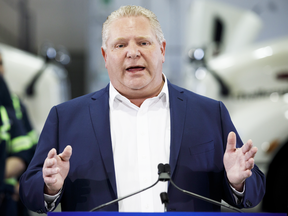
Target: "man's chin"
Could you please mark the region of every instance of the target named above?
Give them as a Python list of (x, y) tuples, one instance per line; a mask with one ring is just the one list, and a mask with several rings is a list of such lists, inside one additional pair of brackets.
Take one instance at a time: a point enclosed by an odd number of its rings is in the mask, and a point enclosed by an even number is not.
[(140, 91), (144, 89), (145, 87), (145, 85), (132, 85), (127, 87), (132, 91)]
[(139, 91), (144, 89), (149, 83), (149, 82), (145, 80), (143, 83), (143, 80), (138, 80), (140, 81), (134, 80), (132, 82), (128, 82), (124, 85), (128, 88), (132, 90)]

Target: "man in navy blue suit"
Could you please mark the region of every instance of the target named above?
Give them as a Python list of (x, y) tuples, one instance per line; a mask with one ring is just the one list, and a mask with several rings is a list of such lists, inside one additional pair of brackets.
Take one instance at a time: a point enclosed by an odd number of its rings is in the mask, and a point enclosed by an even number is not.
[[(224, 200), (231, 205), (241, 208), (256, 206), (261, 200), (265, 191), (265, 177), (254, 163), (254, 157), (257, 151), (250, 140), (243, 145), (225, 107), (221, 102), (203, 97), (171, 84), (162, 72), (162, 65), (165, 60), (166, 43), (158, 20), (153, 12), (138, 6), (125, 6), (112, 13), (103, 25), (102, 36), (103, 41), (101, 50), (111, 82), (106, 88), (59, 105), (52, 108), (43, 129), (35, 155), (27, 170), (21, 177), (20, 194), (22, 200), (28, 208), (39, 213), (53, 210), (61, 202), (62, 211), (87, 211), (97, 206), (149, 186), (157, 180), (157, 163), (170, 163), (172, 180), (181, 188), (219, 201)], [(170, 184), (158, 183), (155, 187), (115, 204), (105, 207), (104, 211), (153, 212), (165, 211), (159, 197), (160, 192), (167, 191), (169, 198), (168, 211), (220, 211), (220, 207), (189, 196), (178, 191)]]

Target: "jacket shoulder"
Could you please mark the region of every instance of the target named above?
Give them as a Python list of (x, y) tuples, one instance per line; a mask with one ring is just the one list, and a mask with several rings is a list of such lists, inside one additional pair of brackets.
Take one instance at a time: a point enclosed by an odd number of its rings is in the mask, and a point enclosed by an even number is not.
[(106, 95), (108, 96), (109, 92), (109, 85), (106, 86), (106, 87), (98, 91), (81, 96), (70, 100), (62, 103), (55, 106), (57, 110), (58, 109), (61, 109), (69, 107), (76, 107), (74, 108), (81, 106), (89, 104), (92, 101), (90, 100), (94, 100)]

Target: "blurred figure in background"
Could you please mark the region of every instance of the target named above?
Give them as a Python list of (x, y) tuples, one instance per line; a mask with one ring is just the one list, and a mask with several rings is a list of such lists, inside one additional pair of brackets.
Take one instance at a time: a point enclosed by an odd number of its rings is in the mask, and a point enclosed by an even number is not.
[[(21, 175), (26, 169), (32, 158), (33, 157), (38, 139), (36, 133), (32, 128), (25, 108), (18, 97), (15, 95), (11, 95), (7, 85), (4, 79), (4, 72), (2, 56), (0, 52), (0, 103), (1, 111), (0, 109), (1, 121), (1, 150), (0, 161), (1, 159), (0, 172), (1, 191), (0, 200), (1, 205), (0, 215), (13, 215), (24, 216), (29, 214), (19, 198), (19, 187), (18, 180)], [(6, 151), (2, 151), (5, 147)]]
[(2, 207), (4, 206), (2, 205), (4, 198), (4, 183), (5, 169), (6, 151), (6, 144), (5, 135), (6, 137), (8, 133), (7, 132), (8, 129), (5, 125), (4, 119), (2, 117), (2, 113), (6, 112), (5, 111), (5, 107), (1, 105), (1, 100), (0, 103), (0, 215), (4, 215), (3, 212), (4, 209)]

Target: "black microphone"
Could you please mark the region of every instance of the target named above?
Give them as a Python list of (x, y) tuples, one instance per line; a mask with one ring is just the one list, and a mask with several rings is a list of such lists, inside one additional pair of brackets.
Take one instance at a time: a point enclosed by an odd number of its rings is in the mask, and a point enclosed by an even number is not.
[(219, 206), (225, 207), (229, 209), (234, 210), (234, 211), (242, 213), (243, 212), (239, 209), (224, 203), (219, 202), (203, 196), (185, 190), (180, 188), (173, 182), (171, 177), (170, 176), (170, 166), (169, 164), (165, 164), (164, 167), (164, 173), (166, 173), (169, 177), (170, 183), (177, 189), (182, 192), (186, 194), (194, 197), (205, 201)]
[[(121, 198), (116, 199), (109, 202), (105, 203), (90, 210), (90, 212), (93, 212), (105, 207), (111, 204), (115, 203), (132, 196), (142, 192), (149, 189), (153, 187), (160, 181), (166, 181), (161, 179), (167, 179), (167, 176), (163, 175), (165, 171), (165, 166), (163, 164), (159, 164), (158, 167), (158, 174), (159, 176), (156, 182), (150, 186), (147, 187), (138, 191), (128, 195)], [(171, 178), (168, 175), (169, 179)]]
[(169, 202), (169, 198), (167, 192), (163, 192), (161, 193), (160, 194), (160, 198), (163, 205), (164, 203), (164, 212), (167, 212), (167, 205)]
[(166, 170), (168, 170), (165, 166), (165, 165), (161, 163), (159, 164), (158, 165), (158, 169), (159, 181), (169, 181), (170, 179), (170, 169), (169, 172), (168, 174)]

